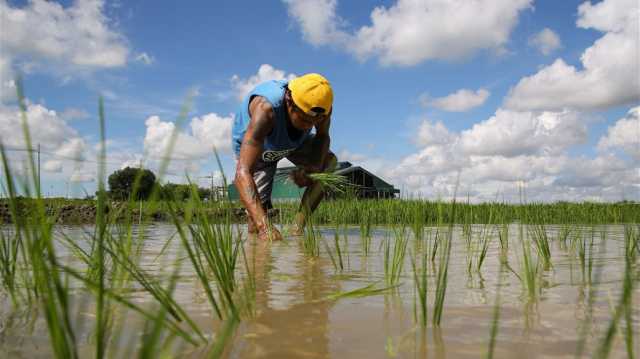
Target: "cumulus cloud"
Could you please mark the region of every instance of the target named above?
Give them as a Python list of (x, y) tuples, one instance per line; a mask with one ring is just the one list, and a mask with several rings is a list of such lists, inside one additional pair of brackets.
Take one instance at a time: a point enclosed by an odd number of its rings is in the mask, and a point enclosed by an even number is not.
[(623, 150), (623, 151), (637, 160), (640, 160), (640, 107), (636, 107), (631, 109), (625, 117), (619, 120), (612, 126), (608, 128), (607, 134), (602, 137), (598, 143), (598, 149), (601, 151), (618, 148)]
[(439, 121), (434, 123), (425, 119), (421, 124), (418, 130), (418, 133), (416, 141), (418, 145), (426, 146), (435, 145), (442, 145), (449, 144), (454, 142), (456, 138), (454, 134), (450, 133), (443, 123)]
[(298, 21), (299, 23), (305, 40), (314, 45), (340, 44), (345, 42), (349, 36), (342, 30), (343, 20), (336, 14), (337, 0), (283, 0), (288, 7), (288, 11), (290, 16)]
[(587, 130), (584, 119), (578, 113), (570, 111), (554, 112), (517, 112), (508, 110), (498, 109), (494, 116), (485, 121), (475, 124), (471, 129), (463, 131), (460, 137), (460, 144), (463, 151), (471, 155), (498, 155), (509, 157), (532, 154), (556, 154), (570, 146), (586, 142), (587, 136)]
[(290, 80), (296, 77), (296, 75), (291, 73), (287, 74), (286, 71), (277, 69), (268, 64), (262, 64), (259, 68), (257, 74), (253, 75), (246, 79), (241, 78), (237, 75), (234, 75), (231, 80), (232, 86), (238, 100), (242, 100), (246, 94), (250, 92), (254, 87), (263, 82), (270, 80)]
[(594, 29), (605, 33), (593, 45), (585, 50), (581, 57), (582, 69), (567, 64), (564, 60), (558, 59), (535, 74), (521, 79), (517, 85), (511, 89), (505, 101), (505, 107), (520, 110), (558, 110), (564, 108), (572, 108), (585, 110), (604, 109), (613, 106), (636, 102), (640, 100), (640, 59), (640, 44), (638, 37), (640, 6), (636, 0), (606, 0), (594, 5), (587, 1), (578, 8), (579, 17), (577, 23), (578, 27)]
[[(218, 151), (227, 153), (231, 151), (231, 131), (233, 116), (223, 117), (213, 113), (198, 117), (194, 117), (189, 124), (189, 131), (180, 131), (177, 135), (173, 151), (169, 155), (172, 159), (188, 163), (212, 157), (214, 145)], [(163, 121), (157, 116), (151, 116), (144, 122), (147, 128), (144, 140), (144, 150), (149, 158), (158, 160), (165, 157), (175, 126), (174, 122)], [(190, 170), (197, 169), (192, 166)]]
[(18, 62), (22, 63), (21, 72), (30, 72), (45, 64), (47, 72), (55, 72), (61, 74), (72, 75), (79, 70), (85, 71), (94, 69), (118, 67), (126, 64), (129, 51), (127, 42), (123, 35), (117, 31), (103, 12), (104, 2), (100, 0), (78, 0), (66, 8), (56, 2), (40, 0), (29, 1), (24, 7), (13, 6), (2, 0), (0, 0), (0, 22), (2, 26), (2, 35), (0, 41), (0, 90), (4, 100), (14, 96), (13, 79)]
[(544, 28), (544, 29), (529, 38), (529, 45), (534, 47), (538, 49), (543, 55), (549, 55), (554, 51), (562, 47), (561, 41), (559, 36), (552, 30), (548, 28)]
[[(54, 151), (62, 148), (71, 142), (76, 143), (76, 141), (83, 142), (76, 130), (71, 127), (58, 115), (56, 111), (49, 109), (40, 104), (27, 103), (25, 115), (27, 119), (27, 123), (30, 130), (31, 141), (34, 146), (40, 144), (43, 150)], [(6, 147), (17, 148), (26, 148), (26, 142), (23, 135), (21, 115), (20, 111), (17, 107), (0, 106), (0, 140)]]
[(63, 165), (62, 161), (56, 160), (49, 160), (45, 162), (43, 166), (43, 170), (46, 172), (54, 173), (58, 173), (62, 172), (63, 166)]
[[(95, 172), (94, 163), (86, 161), (95, 157), (91, 149), (84, 138), (73, 128), (68, 124), (66, 119), (54, 110), (48, 108), (41, 104), (35, 104), (27, 101), (25, 114), (29, 130), (33, 151), (37, 150), (39, 145), (42, 164), (42, 172), (47, 174), (43, 181), (47, 179), (55, 180), (68, 179), (77, 171), (90, 172)], [(27, 169), (27, 143), (23, 133), (21, 112), (17, 107), (0, 105), (0, 141), (5, 146), (10, 164), (18, 176), (24, 176), (31, 171)]]
[(531, 0), (484, 0), (471, 2), (462, 0), (444, 2), (439, 0), (399, 0), (390, 7), (378, 6), (370, 14), (371, 24), (352, 32), (345, 31), (344, 21), (336, 14), (337, 0), (285, 0), (290, 15), (299, 25), (306, 40), (315, 45), (324, 45), (329, 44), (340, 47), (362, 59), (376, 56), (382, 64), (388, 65), (411, 66), (427, 60), (437, 59), (452, 60), (470, 56), (480, 50), (489, 49), (500, 51), (506, 45), (511, 31), (517, 23), (518, 15), (524, 10), (530, 8)]
[(99, 67), (115, 67), (124, 65), (129, 51), (124, 38), (117, 32), (110, 28), (108, 19), (103, 13), (103, 1), (97, 0), (78, 0), (66, 9), (58, 3), (40, 0), (33, 0), (23, 8), (9, 6), (5, 1), (0, 2), (0, 15), (3, 28), (2, 44), (3, 50), (16, 55), (31, 55), (35, 57), (67, 62), (75, 65)]
[[(518, 112), (499, 108), (494, 115), (468, 129), (457, 132), (449, 130), (443, 123), (426, 120), (419, 126), (416, 143), (419, 147), (418, 151), (402, 159), (390, 172), (393, 184), (404, 188), (411, 194), (418, 194), (431, 198), (451, 198), (455, 193), (459, 198), (468, 196), (472, 201), (503, 200), (515, 202), (520, 200), (520, 189), (526, 189), (526, 199), (530, 201), (545, 201), (599, 199), (604, 200), (640, 199), (638, 188), (640, 178), (637, 174), (637, 166), (611, 153), (599, 155), (593, 158), (569, 155), (573, 146), (584, 143), (588, 139), (587, 122), (579, 112), (566, 110), (560, 111), (538, 111)], [(618, 139), (616, 130), (610, 129), (610, 135), (601, 140), (601, 147), (624, 146), (628, 138)], [(637, 114), (637, 109), (632, 109), (627, 117), (616, 124), (622, 128), (629, 125), (625, 122)]]
[(490, 95), (489, 91), (481, 88), (476, 91), (465, 89), (461, 89), (449, 95), (438, 98), (431, 98), (426, 94), (421, 95), (420, 102), (423, 107), (434, 107), (445, 111), (456, 112), (464, 112), (484, 104)]

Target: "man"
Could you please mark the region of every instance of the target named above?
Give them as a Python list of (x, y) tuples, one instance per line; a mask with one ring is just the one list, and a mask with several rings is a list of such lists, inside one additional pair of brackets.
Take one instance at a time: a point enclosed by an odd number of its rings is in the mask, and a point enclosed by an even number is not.
[[(282, 240), (280, 232), (270, 224), (267, 215), (268, 209), (272, 208), (271, 193), (278, 160), (286, 157), (298, 167), (292, 174), (293, 181), (300, 187), (306, 187), (296, 217), (296, 227), (293, 234), (301, 234), (307, 218), (318, 205), (323, 196), (322, 184), (312, 181), (307, 174), (334, 170), (337, 162), (335, 155), (329, 149), (330, 144), (329, 129), (332, 110), (333, 94), (330, 84), (322, 75), (312, 73), (288, 81), (268, 81), (257, 86), (245, 98), (233, 124), (233, 145), (237, 160), (235, 184), (248, 215), (248, 231), (263, 240)], [(315, 134), (310, 131), (315, 127)]]

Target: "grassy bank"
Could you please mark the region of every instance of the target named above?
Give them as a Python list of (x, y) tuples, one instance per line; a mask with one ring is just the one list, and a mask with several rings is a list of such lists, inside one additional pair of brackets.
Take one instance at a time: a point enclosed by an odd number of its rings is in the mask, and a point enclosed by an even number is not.
[[(631, 202), (605, 203), (588, 202), (574, 203), (565, 202), (517, 204), (495, 203), (469, 204), (459, 203), (455, 218), (450, 218), (450, 213), (441, 211), (446, 202), (422, 200), (389, 199), (383, 200), (355, 200), (342, 199), (324, 201), (314, 215), (315, 224), (331, 224), (335, 218), (339, 217), (341, 223), (356, 225), (365, 222), (376, 225), (422, 223), (426, 225), (436, 224), (440, 221), (458, 223), (487, 224), (498, 215), (508, 223), (555, 224), (593, 224), (606, 223), (611, 224), (640, 222), (640, 204)], [(106, 202), (106, 213), (117, 213), (116, 220), (124, 221), (127, 215), (138, 221), (167, 221), (171, 219), (170, 206), (183, 218), (188, 201), (173, 202), (161, 201), (142, 201), (138, 202)], [(73, 224), (89, 224), (95, 222), (97, 200), (53, 198), (41, 200), (46, 212), (56, 223)], [(230, 216), (233, 222), (242, 222), (244, 218), (241, 203), (202, 202), (203, 213), (215, 222), (225, 220)], [(278, 222), (286, 222), (297, 211), (297, 202), (280, 202), (276, 206), (281, 214), (274, 219)], [(17, 198), (16, 203), (19, 216), (34, 214), (39, 202), (33, 199)], [(12, 223), (8, 199), (0, 199), (0, 222)]]

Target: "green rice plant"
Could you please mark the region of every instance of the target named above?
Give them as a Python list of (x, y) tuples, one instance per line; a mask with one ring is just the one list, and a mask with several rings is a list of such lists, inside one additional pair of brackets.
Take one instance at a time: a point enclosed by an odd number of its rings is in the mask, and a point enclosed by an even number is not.
[[(637, 266), (637, 261), (640, 256), (640, 226), (625, 225), (625, 272), (631, 272), (629, 273), (625, 273), (624, 287), (633, 286), (634, 288), (639, 278), (640, 280), (640, 274), (636, 273), (634, 275), (633, 270), (634, 266)], [(627, 352), (627, 355), (630, 359), (635, 357), (634, 346), (633, 315), (632, 317), (634, 299), (632, 288), (626, 288), (631, 292), (626, 295), (630, 296), (629, 300), (624, 309), (625, 323), (625, 344)]]
[(530, 299), (536, 299), (538, 296), (539, 288), (538, 283), (540, 271), (539, 272), (540, 264), (538, 259), (531, 254), (531, 246), (530, 242), (523, 238), (521, 238), (521, 274), (520, 278), (523, 286), (527, 294)]
[(416, 257), (421, 259), (420, 267), (416, 267), (416, 261), (412, 255), (412, 265), (414, 276), (414, 288), (418, 297), (417, 306), (417, 310), (414, 310), (414, 317), (419, 324), (423, 327), (426, 327), (428, 314), (427, 309), (428, 280), (427, 275), (428, 261), (427, 254), (416, 253)]
[(442, 244), (439, 248), (438, 264), (436, 276), (436, 286), (433, 310), (432, 322), (434, 326), (439, 326), (441, 322), (444, 305), (447, 286), (449, 264), (452, 241), (452, 228), (450, 228), (448, 234), (443, 239)]
[(408, 237), (406, 234), (406, 227), (403, 226), (399, 228), (394, 226), (393, 231), (394, 232), (393, 245), (391, 243), (391, 238), (386, 238), (384, 241), (384, 262), (385, 282), (390, 286), (397, 284), (402, 274), (404, 267), (404, 260), (406, 253), (408, 241)]
[(594, 238), (595, 232), (591, 231), (590, 235), (586, 236), (578, 233), (576, 237), (576, 240), (574, 245), (576, 248), (580, 264), (581, 271), (583, 283), (592, 284), (592, 278), (594, 255), (593, 251), (594, 243)]
[(2, 281), (2, 287), (9, 295), (14, 306), (17, 307), (19, 300), (18, 275), (19, 253), (21, 246), (21, 239), (16, 233), (9, 233), (5, 234), (5, 231), (0, 230), (0, 277)]
[(533, 238), (533, 243), (535, 244), (538, 255), (538, 257), (542, 259), (542, 265), (544, 270), (547, 270), (551, 268), (551, 260), (550, 239), (547, 232), (545, 224), (533, 224), (528, 227), (530, 236)]
[(362, 252), (365, 257), (369, 255), (372, 238), (371, 232), (372, 224), (372, 218), (371, 213), (367, 210), (361, 211), (361, 216), (359, 220), (360, 236)]
[(320, 248), (319, 244), (321, 239), (321, 235), (315, 228), (310, 217), (305, 229), (303, 237), (301, 243), (303, 250), (304, 254), (309, 257), (314, 258), (319, 257), (320, 253)]
[(334, 247), (335, 253), (331, 249), (328, 244), (324, 241), (325, 248), (336, 271), (340, 271), (344, 270), (344, 265), (342, 255), (342, 251), (340, 245), (340, 237), (338, 232), (340, 228), (336, 228), (334, 232)]
[(414, 234), (415, 239), (421, 243), (424, 238), (425, 217), (420, 205), (414, 205), (412, 209), (413, 219), (412, 223), (411, 228)]
[(324, 298), (326, 300), (335, 300), (349, 298), (360, 298), (370, 296), (383, 294), (388, 292), (398, 287), (398, 284), (390, 286), (380, 288), (376, 288), (377, 282), (350, 291), (338, 292), (331, 294)]
[(348, 188), (353, 186), (345, 176), (335, 174), (326, 172), (319, 172), (321, 173), (316, 173), (306, 174), (314, 181), (320, 183), (323, 188), (330, 191), (334, 193), (345, 194), (347, 193)]
[(493, 358), (495, 347), (496, 340), (499, 327), (500, 316), (501, 300), (501, 296), (500, 296), (503, 280), (503, 268), (504, 262), (501, 261), (498, 272), (498, 282), (496, 285), (496, 294), (492, 318), (492, 324), (490, 334), (489, 344), (486, 357), (489, 359)]
[(502, 264), (508, 262), (509, 240), (509, 225), (506, 223), (502, 223), (499, 227), (498, 233), (498, 237), (500, 246), (500, 260)]
[[(435, 327), (439, 327), (441, 322), (445, 299), (448, 277), (448, 273), (454, 226), (454, 219), (456, 215), (456, 202), (457, 184), (454, 193), (454, 198), (450, 205), (450, 220), (448, 226), (447, 233), (444, 237), (443, 246), (440, 246), (440, 252), (436, 277), (436, 288), (433, 309), (432, 323)], [(459, 179), (455, 183), (459, 183)]]
[[(233, 315), (238, 316), (238, 312), (233, 300), (233, 295), (235, 288), (235, 272), (240, 243), (239, 241), (233, 241), (230, 226), (210, 224), (206, 215), (201, 214), (195, 217), (198, 222), (194, 224), (187, 224), (186, 231), (178, 216), (173, 204), (169, 204), (170, 211), (174, 224), (191, 263), (211, 305), (217, 315), (221, 319), (225, 318), (226, 309)], [(220, 297), (216, 298), (214, 289), (212, 288), (209, 273), (213, 275)], [(191, 237), (187, 236), (187, 230)]]
[(558, 241), (563, 248), (566, 248), (568, 239), (574, 230), (573, 226), (569, 224), (562, 224), (558, 232), (557, 237)]
[[(8, 246), (6, 260), (8, 265), (12, 266), (13, 252), (18, 249), (23, 260), (24, 272), (28, 273), (24, 278), (25, 291), (29, 302), (33, 299), (38, 305), (45, 317), (51, 345), (54, 355), (59, 358), (74, 358), (78, 357), (75, 332), (71, 322), (69, 307), (70, 296), (67, 277), (57, 268), (58, 261), (53, 243), (53, 222), (47, 217), (45, 208), (40, 191), (40, 186), (33, 156), (33, 151), (26, 113), (26, 103), (21, 80), (17, 78), (16, 83), (17, 95), (24, 138), (28, 150), (26, 175), (27, 179), (22, 182), (22, 192), (27, 197), (35, 197), (34, 201), (19, 202), (12, 170), (5, 152), (4, 147), (0, 146), (5, 178), (4, 188), (9, 191), (7, 200), (11, 211), (13, 222), (13, 231), (21, 241)], [(13, 268), (7, 274), (13, 276)], [(15, 277), (8, 277), (11, 282)], [(18, 248), (12, 247), (17, 244)]]
[(629, 358), (634, 358), (633, 337), (633, 327), (631, 315), (633, 308), (633, 294), (634, 288), (638, 281), (638, 276), (634, 271), (633, 267), (636, 258), (635, 255), (629, 255), (629, 253), (636, 253), (629, 247), (638, 243), (637, 235), (631, 230), (625, 229), (625, 255), (624, 264), (625, 268), (622, 283), (622, 293), (614, 310), (613, 315), (594, 357), (599, 358), (608, 358), (613, 342), (615, 336), (618, 331), (618, 325), (624, 315), (626, 323), (626, 330), (624, 331), (625, 339), (625, 346), (627, 350), (627, 354)]
[(467, 246), (467, 271), (470, 276), (474, 271), (480, 273), (482, 265), (487, 255), (489, 247), (493, 238), (492, 226), (485, 224), (479, 232), (476, 240), (471, 239)]

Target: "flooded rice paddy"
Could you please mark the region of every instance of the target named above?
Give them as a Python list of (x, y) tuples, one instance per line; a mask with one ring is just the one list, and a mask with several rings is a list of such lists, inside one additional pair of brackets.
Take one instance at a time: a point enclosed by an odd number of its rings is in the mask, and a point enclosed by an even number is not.
[[(440, 259), (436, 228), (426, 227), (421, 240), (409, 229), (378, 227), (371, 230), (371, 241), (367, 253), (359, 227), (342, 227), (337, 231), (342, 269), (339, 264), (334, 227), (318, 227), (320, 255), (311, 259), (302, 248), (303, 237), (288, 237), (282, 242), (266, 243), (248, 239), (244, 244), (247, 262), (255, 277), (255, 301), (252, 315), (243, 317), (224, 352), (226, 358), (478, 358), (487, 357), (494, 329), (493, 358), (555, 358), (594, 357), (601, 346), (622, 293), (625, 268), (625, 228), (619, 225), (579, 227), (545, 226), (550, 242), (550, 260), (546, 266), (531, 237), (531, 227), (511, 224), (500, 238), (499, 229), (480, 225), (465, 228), (458, 226), (453, 229), (444, 305), (439, 327), (432, 322)], [(220, 324), (176, 234), (175, 225), (157, 223), (145, 227), (139, 267), (159, 280), (166, 279), (182, 259), (173, 297), (208, 338), (215, 336)], [(45, 318), (37, 306), (14, 308), (7, 294), (3, 292), (0, 319), (0, 357), (21, 358), (52, 357)], [(80, 357), (94, 357), (95, 301), (71, 279), (71, 312)], [(126, 357), (132, 356), (145, 330), (145, 319), (134, 311), (115, 306), (110, 341), (115, 342), (107, 356)], [(166, 357), (201, 357), (206, 351), (173, 336), (163, 337)], [(385, 260), (386, 248), (392, 251), (399, 234), (408, 239), (397, 282), (389, 281), (389, 257)], [(419, 270), (424, 262), (427, 266), (427, 326), (419, 325), (420, 303), (413, 266)], [(628, 325), (623, 314), (609, 353), (610, 358), (626, 358), (629, 350), (625, 335)], [(82, 249), (91, 247), (86, 238), (93, 228), (61, 226), (55, 229), (58, 238), (72, 238)], [(631, 350), (639, 355), (640, 315), (638, 309), (639, 288), (636, 284), (631, 297), (631, 330), (635, 334)], [(154, 309), (157, 302), (134, 280), (124, 295), (145, 308)], [(62, 239), (57, 242), (59, 259), (71, 267), (86, 267)], [(529, 249), (536, 266), (534, 289), (527, 285), (523, 252)], [(345, 293), (374, 284), (368, 288), (387, 289), (359, 297)]]

